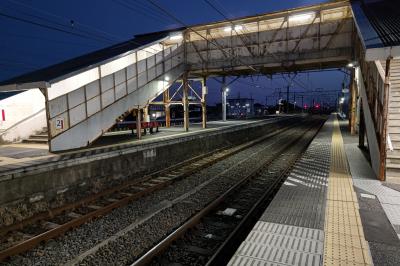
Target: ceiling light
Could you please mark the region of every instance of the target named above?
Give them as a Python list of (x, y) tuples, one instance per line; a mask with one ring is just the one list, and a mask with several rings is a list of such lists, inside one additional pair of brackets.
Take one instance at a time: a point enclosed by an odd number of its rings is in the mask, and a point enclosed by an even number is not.
[(315, 14), (316, 13), (304, 13), (302, 14), (298, 14), (290, 16), (289, 17), (289, 22), (303, 22), (311, 19), (314, 18)]
[(170, 80), (169, 76), (165, 76), (164, 80), (168, 82)]
[(243, 28), (243, 26), (239, 25), (237, 25), (234, 27), (235, 31), (242, 30)]
[(229, 27), (225, 27), (224, 30), (225, 32), (229, 32), (232, 31), (232, 27), (228, 26)]
[(173, 40), (179, 40), (183, 38), (182, 34), (177, 34), (170, 36), (170, 38), (168, 39)]

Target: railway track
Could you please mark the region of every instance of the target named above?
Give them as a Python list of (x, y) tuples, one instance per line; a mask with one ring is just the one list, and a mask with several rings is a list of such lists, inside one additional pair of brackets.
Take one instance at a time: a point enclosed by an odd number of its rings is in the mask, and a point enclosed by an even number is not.
[(41, 213), (30, 218), (9, 226), (0, 229), (0, 262), (10, 257), (29, 250), (42, 243), (61, 235), (70, 230), (98, 217), (103, 216), (115, 209), (123, 206), (133, 201), (162, 189), (177, 181), (214, 164), (226, 158), (242, 151), (279, 134), (297, 125), (292, 123), (290, 119), (286, 121), (279, 121), (284, 124), (278, 129), (258, 139), (237, 146), (226, 148), (196, 157), (182, 163), (122, 185), (109, 189), (81, 200), (77, 202), (53, 209), (45, 213)]
[(314, 129), (322, 124), (318, 124), (313, 126), (297, 139), (287, 143), (281, 148), (281, 155), (267, 161), (259, 167), (254, 169), (219, 197), (211, 202), (204, 208), (188, 220), (132, 264), (133, 266), (148, 265), (226, 265), (230, 258), (264, 210), (277, 191), (295, 162), (306, 148), (318, 131)]

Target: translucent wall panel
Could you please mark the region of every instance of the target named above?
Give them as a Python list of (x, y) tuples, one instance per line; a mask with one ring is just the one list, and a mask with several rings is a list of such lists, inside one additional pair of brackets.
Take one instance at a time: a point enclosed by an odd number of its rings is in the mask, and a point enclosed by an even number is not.
[(84, 103), (82, 104), (77, 106), (69, 110), (69, 114), (70, 126), (73, 126), (78, 123), (82, 121), (86, 118), (86, 104)]
[(85, 89), (86, 88), (82, 87), (78, 89), (69, 93), (68, 94), (68, 107), (71, 108), (72, 108), (84, 102), (85, 100)]

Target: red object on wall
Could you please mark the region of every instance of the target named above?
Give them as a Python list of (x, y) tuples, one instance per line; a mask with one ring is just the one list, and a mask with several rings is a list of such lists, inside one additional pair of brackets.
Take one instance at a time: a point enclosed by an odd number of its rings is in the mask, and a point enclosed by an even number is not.
[(5, 111), (6, 110), (2, 109), (2, 121), (5, 121)]

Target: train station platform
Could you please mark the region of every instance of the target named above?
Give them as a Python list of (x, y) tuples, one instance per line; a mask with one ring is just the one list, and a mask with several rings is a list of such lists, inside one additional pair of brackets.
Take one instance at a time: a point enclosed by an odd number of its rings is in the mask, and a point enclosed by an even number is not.
[(367, 159), (358, 147), (358, 138), (350, 135), (346, 129), (345, 122), (340, 122), (333, 115), (326, 123), (303, 155), (296, 163), (282, 186), (259, 220), (231, 259), (228, 265), (374, 265), (400, 265), (399, 219), (400, 215), (400, 192), (388, 187), (398, 188), (393, 185), (380, 182), (375, 177)]
[[(89, 156), (97, 156), (112, 151), (140, 146), (165, 140), (169, 140), (186, 136), (196, 135), (209, 132), (231, 128), (238, 126), (260, 123), (260, 120), (230, 120), (226, 121), (209, 121), (206, 129), (201, 128), (201, 123), (194, 123), (190, 125), (190, 132), (185, 132), (181, 126), (173, 126), (169, 128), (160, 128), (159, 132), (152, 134), (146, 134), (139, 140), (132, 134), (131, 130), (123, 131), (107, 132), (92, 145), (91, 147), (62, 153), (50, 153), (47, 144), (25, 143), (8, 144), (0, 146), (0, 176), (12, 172), (26, 171), (40, 165), (52, 163), (52, 164), (63, 161), (80, 158), (85, 158)], [(268, 117), (273, 119), (274, 117)]]
[(254, 120), (212, 121), (208, 123), (208, 128), (202, 129), (200, 124), (192, 124), (188, 132), (184, 132), (182, 127), (161, 128), (159, 133), (145, 135), (142, 139), (138, 141), (129, 131), (107, 134), (101, 141), (100, 146), (59, 154), (49, 154), (46, 149), (34, 148), (25, 144), (0, 146), (1, 161), (0, 170), (0, 225), (9, 225), (14, 221), (28, 218), (37, 213), (56, 208), (100, 192), (143, 177), (166, 168), (233, 145), (237, 145), (257, 138), (286, 126), (294, 121), (298, 121), (299, 116), (290, 115)]

